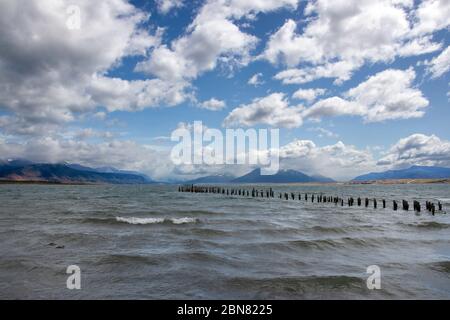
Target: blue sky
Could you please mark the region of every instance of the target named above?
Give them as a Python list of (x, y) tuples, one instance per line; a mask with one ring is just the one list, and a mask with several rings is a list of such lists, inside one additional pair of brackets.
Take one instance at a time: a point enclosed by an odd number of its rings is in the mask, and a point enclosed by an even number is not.
[[(144, 1), (102, 0), (97, 7), (87, 1), (74, 1), (81, 15), (79, 28), (67, 28), (67, 22), (74, 17), (68, 1), (31, 2), (27, 5), (21, 1), (6, 1), (0, 4), (0, 45), (7, 49), (0, 52), (0, 158), (25, 157), (37, 161), (59, 162), (66, 161), (95, 166), (109, 165), (146, 172), (156, 179), (188, 179), (204, 174), (205, 168), (177, 168), (170, 163), (168, 153), (173, 145), (167, 138), (182, 123), (187, 125), (200, 120), (209, 128), (241, 127), (246, 128), (280, 128), (282, 154), (296, 154), (282, 159), (282, 167), (323, 174), (344, 180), (361, 173), (404, 167), (415, 164), (450, 166), (449, 94), (450, 42), (449, 36), (450, 4), (444, 0), (414, 1), (410, 0), (348, 1), (312, 0), (308, 1), (286, 0), (216, 0), (194, 1), (172, 0)], [(210, 173), (243, 173), (251, 168), (213, 167), (205, 170)], [(220, 104), (215, 111), (201, 108), (212, 99)], [(248, 82), (257, 74), (257, 83)]]

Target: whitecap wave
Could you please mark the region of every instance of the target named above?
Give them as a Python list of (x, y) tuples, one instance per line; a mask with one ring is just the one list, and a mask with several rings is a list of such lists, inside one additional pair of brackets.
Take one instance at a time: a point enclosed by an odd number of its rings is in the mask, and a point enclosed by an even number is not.
[(163, 223), (165, 219), (161, 218), (148, 218), (128, 217), (116, 217), (116, 220), (120, 222), (125, 222), (131, 224), (150, 224)]
[(137, 225), (156, 224), (165, 223), (169, 222), (175, 224), (179, 224), (196, 223), (198, 219), (188, 217), (180, 218), (172, 218), (168, 219), (164, 218), (149, 218), (129, 217), (116, 217), (116, 221)]
[(197, 222), (197, 219), (193, 218), (186, 217), (182, 218), (176, 218), (170, 219), (171, 222), (175, 224), (182, 224), (193, 223)]

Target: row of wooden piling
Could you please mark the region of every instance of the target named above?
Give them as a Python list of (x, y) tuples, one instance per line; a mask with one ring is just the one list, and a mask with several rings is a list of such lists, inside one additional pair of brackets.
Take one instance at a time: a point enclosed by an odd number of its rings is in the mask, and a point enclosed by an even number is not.
[[(377, 209), (379, 203), (377, 198), (356, 198), (350, 197), (346, 199), (340, 197), (314, 193), (291, 193), (283, 192), (278, 194), (278, 199), (293, 200), (298, 199), (300, 202), (303, 198), (306, 202), (310, 198), (312, 203), (333, 203), (337, 205), (345, 206), (346, 204), (350, 207), (355, 206), (355, 200), (357, 206), (361, 207), (364, 199), (364, 205), (367, 209), (372, 202), (373, 209)], [(207, 193), (258, 198), (275, 198), (275, 193), (272, 188), (261, 190), (255, 188), (249, 189), (217, 187), (218, 186), (207, 186), (186, 185), (177, 187), (179, 192), (202, 193)], [(426, 200), (425, 209), (433, 215), (438, 211), (444, 213), (442, 210), (442, 203), (438, 201), (437, 208), (435, 203)], [(419, 201), (413, 200), (413, 211), (417, 212), (421, 212), (422, 208)], [(404, 211), (409, 211), (410, 206), (408, 201), (402, 199), (401, 206)], [(396, 200), (392, 200), (392, 209), (396, 212), (399, 208), (399, 202)], [(380, 199), (380, 206), (385, 209), (387, 206), (387, 201), (384, 199)]]

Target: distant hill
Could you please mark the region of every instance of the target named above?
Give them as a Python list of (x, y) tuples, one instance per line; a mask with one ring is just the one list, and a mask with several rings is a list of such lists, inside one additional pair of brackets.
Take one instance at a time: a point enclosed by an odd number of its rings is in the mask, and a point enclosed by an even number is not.
[(293, 170), (280, 170), (277, 174), (273, 175), (261, 175), (261, 169), (258, 168), (247, 174), (241, 177), (235, 179), (230, 182), (235, 183), (298, 183), (321, 182), (335, 182), (332, 179), (321, 176), (309, 176), (301, 172)]
[(327, 183), (331, 183), (336, 182), (336, 181), (330, 178), (320, 175), (312, 175), (311, 177), (315, 179), (317, 183), (318, 182)]
[(67, 164), (44, 164), (22, 163), (22, 165), (9, 161), (0, 161), (0, 181), (30, 181), (41, 182), (64, 183), (100, 183), (123, 184), (146, 184), (154, 182), (144, 176), (135, 174), (121, 173), (111, 173), (99, 172), (92, 168), (79, 166), (72, 167)]
[(23, 159), (12, 159), (6, 160), (0, 159), (0, 166), (10, 166), (15, 167), (29, 165), (34, 163), (30, 161)]
[(450, 178), (450, 168), (439, 167), (421, 166), (413, 166), (407, 169), (397, 170), (392, 170), (381, 172), (376, 172), (363, 175), (357, 177), (352, 180), (354, 181), (365, 181), (384, 180), (407, 179), (433, 179)]
[(225, 175), (215, 175), (207, 176), (192, 180), (185, 182), (188, 184), (199, 184), (218, 183), (229, 183), (236, 178), (234, 176), (223, 174)]
[(94, 172), (105, 173), (110, 173), (127, 174), (136, 175), (140, 176), (144, 178), (149, 182), (153, 182), (149, 177), (144, 174), (141, 173), (136, 171), (123, 170), (117, 169), (113, 167), (104, 167), (92, 168), (84, 166), (77, 164), (66, 164), (70, 167), (77, 170)]

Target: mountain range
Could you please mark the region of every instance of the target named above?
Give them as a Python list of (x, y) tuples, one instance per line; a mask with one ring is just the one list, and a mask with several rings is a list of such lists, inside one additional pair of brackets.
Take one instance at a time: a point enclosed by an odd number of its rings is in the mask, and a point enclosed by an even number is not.
[(273, 175), (261, 175), (261, 170), (262, 169), (258, 168), (245, 175), (236, 178), (236, 177), (229, 175), (216, 175), (208, 176), (186, 182), (190, 184), (209, 183), (300, 183), (323, 182), (321, 183), (330, 182), (336, 182), (329, 178), (318, 175), (312, 176), (307, 175), (301, 172), (293, 170), (280, 170), (277, 174)]
[[(122, 184), (151, 184), (156, 182), (140, 172), (132, 171), (120, 170), (113, 167), (103, 167), (95, 168), (84, 166), (79, 164), (67, 163), (52, 164), (44, 163), (34, 163), (25, 159), (4, 160), (0, 159), (0, 182), (5, 181), (14, 181), (19, 182), (24, 181), (58, 183), (99, 183)], [(336, 182), (333, 179), (319, 175), (308, 175), (296, 170), (280, 170), (276, 175), (261, 175), (261, 169), (255, 169), (247, 174), (237, 177), (227, 174), (211, 175), (184, 182), (190, 184), (227, 183), (328, 183)], [(413, 166), (409, 168), (397, 170), (390, 170), (382, 172), (374, 172), (358, 176), (351, 181), (355, 182), (411, 179), (450, 179), (450, 168), (426, 166)]]
[(364, 181), (387, 180), (414, 179), (441, 179), (450, 178), (450, 168), (441, 167), (421, 166), (413, 166), (407, 169), (395, 170), (390, 170), (382, 172), (376, 172), (363, 175), (357, 177), (352, 180), (354, 181)]
[(58, 183), (99, 183), (122, 184), (144, 184), (155, 183), (150, 178), (140, 173), (119, 170), (114, 168), (107, 168), (93, 168), (82, 166), (78, 164), (71, 164), (67, 163), (59, 164), (43, 164), (35, 163), (25, 160), (19, 159), (17, 160), (0, 160), (0, 181), (15, 181), (17, 182), (24, 181)]

